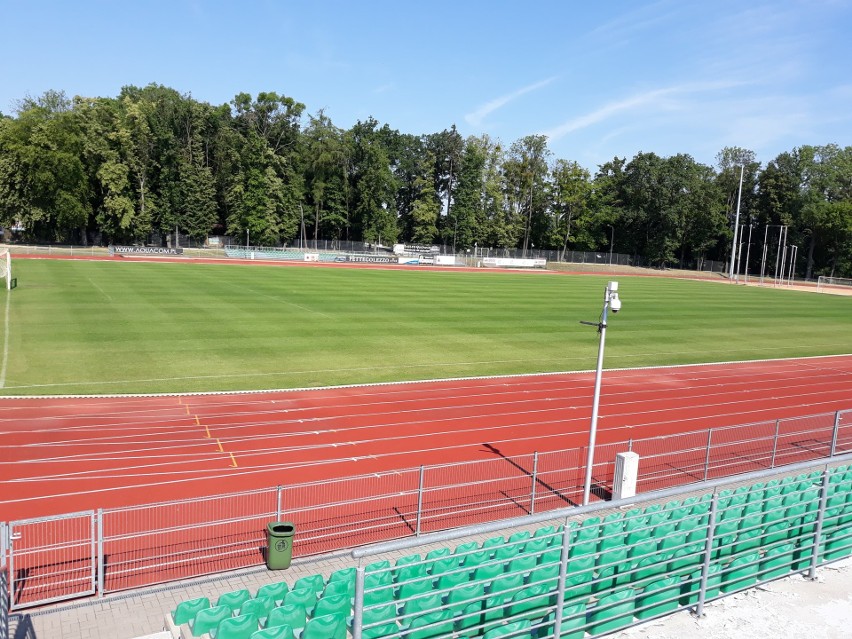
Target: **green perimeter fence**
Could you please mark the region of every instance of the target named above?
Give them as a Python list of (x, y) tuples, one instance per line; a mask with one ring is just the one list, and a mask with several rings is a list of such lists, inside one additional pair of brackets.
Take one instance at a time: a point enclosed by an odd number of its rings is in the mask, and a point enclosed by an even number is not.
[[(83, 596), (97, 595), (263, 564), (266, 523), (283, 519), (296, 523), (295, 557), (420, 536), (460, 527), (555, 511), (580, 504), (585, 472), (586, 448), (504, 457), (494, 448), (494, 459), (464, 463), (426, 466), (326, 481), (121, 508), (100, 509), (0, 524), (0, 551), (10, 611)], [(616, 454), (630, 450), (640, 456), (637, 492), (647, 493), (852, 453), (851, 410), (809, 416), (603, 444), (596, 447), (592, 491), (595, 503), (611, 499)]]

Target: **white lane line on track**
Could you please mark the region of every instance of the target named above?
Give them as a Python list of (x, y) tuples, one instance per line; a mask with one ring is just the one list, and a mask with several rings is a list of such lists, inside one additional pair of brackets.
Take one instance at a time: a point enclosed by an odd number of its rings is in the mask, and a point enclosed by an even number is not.
[[(13, 395), (0, 397), (1, 400), (76, 398), (181, 397), (299, 392), (334, 389), (432, 383), (463, 380), (529, 377), (588, 373), (593, 371), (584, 370), (580, 371), (561, 371), (490, 376), (452, 377), (446, 378), (413, 380), (397, 382), (366, 383), (319, 387), (179, 393), (105, 394), (92, 395), (84, 394), (62, 395)], [(354, 367), (335, 369), (316, 369), (263, 373), (249, 373), (191, 376), (65, 383), (22, 385), (6, 387), (15, 390), (21, 389), (54, 388), (66, 386), (106, 386), (131, 383), (181, 381), (185, 380), (253, 378), (362, 371), (382, 371), (436, 367), (434, 363), (424, 364), (403, 364), (388, 366)], [(754, 360), (683, 364), (667, 366), (653, 366), (606, 368), (607, 372), (625, 371), (658, 370), (698, 366), (717, 366), (832, 357), (845, 357), (851, 354), (836, 354), (790, 358), (769, 358)], [(515, 363), (530, 361), (525, 359), (439, 363), (439, 366), (446, 368), (465, 366)], [(691, 350), (682, 352), (650, 353), (610, 356), (608, 360), (681, 355), (696, 355)], [(550, 362), (578, 361), (582, 358), (561, 357)], [(785, 347), (760, 349), (764, 351), (777, 351)], [(718, 349), (714, 353), (737, 353)], [(816, 346), (831, 347), (830, 343)]]

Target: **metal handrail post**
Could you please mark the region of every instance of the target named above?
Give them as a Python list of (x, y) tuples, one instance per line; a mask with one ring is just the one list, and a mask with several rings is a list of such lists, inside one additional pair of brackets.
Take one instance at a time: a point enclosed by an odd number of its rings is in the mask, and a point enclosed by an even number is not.
[(425, 471), (423, 465), (420, 466), (419, 476), (418, 497), (416, 519), (416, 527), (415, 536), (419, 537), (421, 534), (421, 525), (422, 505), (424, 485), (424, 477)]
[(777, 446), (779, 437), (780, 429), (780, 419), (776, 419), (775, 426), (775, 433), (773, 443), (773, 447), (770, 468), (775, 468), (775, 463), (777, 450)]
[(835, 455), (840, 421), (840, 411), (836, 411), (832, 434), (831, 444), (830, 451), (830, 456), (832, 457)]
[(710, 455), (712, 440), (712, 434), (713, 428), (708, 429), (705, 460), (704, 471), (704, 480), (706, 481), (708, 478), (709, 467)]
[(353, 622), (352, 629), (353, 639), (362, 639), (364, 595), (365, 568), (359, 565), (356, 569), (355, 588), (354, 599)]
[(698, 599), (695, 611), (695, 616), (699, 618), (703, 616), (707, 585), (716, 527), (716, 517), (718, 505), (718, 492), (714, 490), (710, 505), (710, 509), (707, 527), (707, 536), (705, 542), (705, 547), (704, 560), (702, 565)]
[(553, 637), (561, 637), (561, 625), (565, 600), (565, 587), (570, 539), (570, 534), (569, 519), (566, 517), (563, 530), (562, 545), (560, 559), (559, 579), (557, 587), (557, 597), (555, 611), (554, 632)]
[(538, 455), (538, 451), (534, 451), (533, 458), (533, 463), (532, 480), (531, 491), (530, 514), (535, 514), (535, 503), (536, 493), (537, 477)]
[(813, 549), (807, 578), (813, 580), (816, 578), (816, 569), (819, 557), (820, 537), (821, 536), (827, 501), (829, 485), (829, 472), (827, 466), (823, 472), (818, 513), (813, 538)]

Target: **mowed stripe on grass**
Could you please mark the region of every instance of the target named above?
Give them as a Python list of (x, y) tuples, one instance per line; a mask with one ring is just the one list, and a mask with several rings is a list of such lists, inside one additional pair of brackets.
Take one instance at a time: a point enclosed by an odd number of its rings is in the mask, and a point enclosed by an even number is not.
[[(181, 392), (306, 387), (357, 383), (590, 369), (594, 364), (598, 341), (595, 330), (578, 322), (597, 319), (607, 278), (536, 273), (430, 271), (426, 269), (338, 269), (249, 265), (68, 260), (18, 260), (15, 267), (20, 286), (11, 295), (8, 331), (8, 365), (3, 395)], [(623, 311), (609, 320), (606, 367), (620, 367), (726, 361), (852, 353), (852, 299), (769, 288), (738, 287), (716, 283), (659, 278), (620, 277)]]

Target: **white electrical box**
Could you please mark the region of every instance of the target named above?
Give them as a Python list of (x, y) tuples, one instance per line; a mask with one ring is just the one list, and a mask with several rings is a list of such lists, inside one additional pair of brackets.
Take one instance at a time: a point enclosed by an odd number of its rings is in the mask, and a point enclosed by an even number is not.
[(613, 493), (612, 498), (615, 500), (633, 497), (636, 493), (639, 461), (639, 454), (631, 452), (625, 452), (616, 454), (615, 469), (613, 483)]

